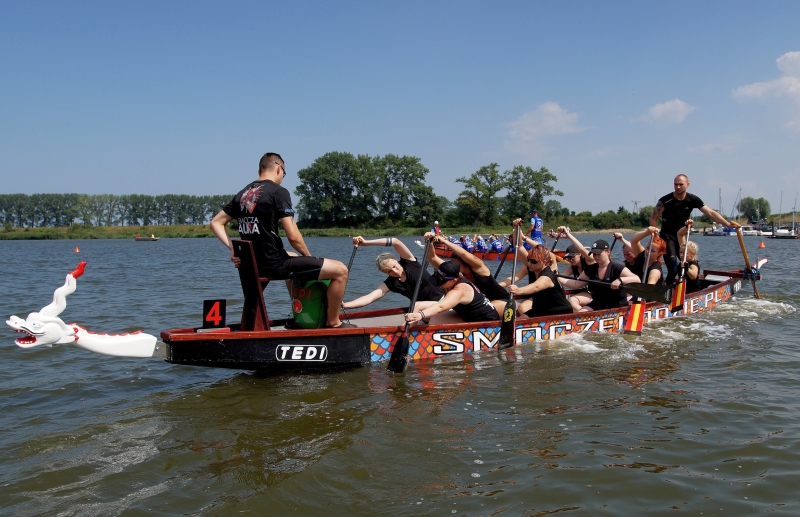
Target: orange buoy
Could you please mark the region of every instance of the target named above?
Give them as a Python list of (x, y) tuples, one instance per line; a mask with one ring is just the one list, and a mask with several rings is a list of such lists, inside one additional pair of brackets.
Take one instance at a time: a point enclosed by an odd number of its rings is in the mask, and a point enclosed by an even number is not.
[(762, 240), (759, 245), (758, 248), (766, 248), (764, 241)]
[(80, 251), (78, 246), (76, 246), (74, 252), (78, 253)]

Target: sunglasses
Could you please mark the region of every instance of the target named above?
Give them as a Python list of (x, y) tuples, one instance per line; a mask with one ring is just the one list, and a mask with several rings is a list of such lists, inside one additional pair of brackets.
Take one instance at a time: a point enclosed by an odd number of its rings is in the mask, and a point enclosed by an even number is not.
[(535, 265), (539, 263), (539, 261), (534, 259), (527, 259), (527, 261), (530, 265), (531, 264)]

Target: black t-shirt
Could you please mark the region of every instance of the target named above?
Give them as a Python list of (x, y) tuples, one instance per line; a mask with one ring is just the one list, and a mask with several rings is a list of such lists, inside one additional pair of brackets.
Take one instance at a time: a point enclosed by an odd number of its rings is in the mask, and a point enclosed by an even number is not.
[[(620, 307), (628, 305), (627, 297), (627, 293), (624, 288), (614, 290), (609, 287), (595, 284), (588, 284), (588, 289), (592, 295), (592, 300), (591, 305), (594, 310), (607, 308)], [(592, 280), (599, 280), (610, 283), (620, 278), (621, 273), (626, 266), (620, 263), (611, 262), (606, 269), (605, 274), (603, 278), (599, 278), (599, 264), (596, 263), (587, 265), (584, 270), (585, 275)]]
[[(418, 261), (401, 258), (397, 261), (406, 273), (406, 280), (402, 282), (399, 278), (388, 276), (384, 282), (390, 291), (400, 294), (411, 299), (421, 270), (421, 265)], [(417, 301), (439, 301), (445, 294), (444, 290), (434, 284), (430, 275), (426, 270), (422, 274), (422, 280), (419, 291)]]
[(271, 270), (276, 268), (289, 257), (284, 248), (282, 240), (278, 233), (280, 219), (294, 216), (290, 194), (286, 189), (269, 180), (257, 180), (249, 184), (237, 194), (223, 209), (225, 213), (238, 221), (240, 238), (253, 242), (256, 259), (260, 270)]
[(675, 198), (673, 192), (659, 199), (659, 202), (663, 205), (662, 220), (662, 225), (660, 235), (663, 239), (672, 237), (675, 241), (678, 232), (690, 217), (692, 210), (701, 208), (706, 205), (700, 198), (688, 192), (683, 200), (679, 200)]
[(538, 316), (571, 313), (573, 309), (566, 297), (562, 287), (555, 274), (548, 267), (543, 270), (539, 276), (544, 276), (550, 279), (553, 283), (554, 287), (542, 290), (530, 296), (533, 303), (531, 310), (527, 311), (526, 315), (534, 317)]

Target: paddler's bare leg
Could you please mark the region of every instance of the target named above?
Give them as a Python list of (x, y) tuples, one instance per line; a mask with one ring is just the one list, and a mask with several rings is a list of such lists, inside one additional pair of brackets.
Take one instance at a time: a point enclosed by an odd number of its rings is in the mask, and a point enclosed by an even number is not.
[(327, 300), (328, 304), (326, 325), (329, 327), (337, 327), (342, 323), (339, 317), (340, 310), (347, 282), (348, 276), (347, 268), (343, 263), (336, 260), (325, 258), (319, 278), (321, 280), (331, 280), (327, 290)]

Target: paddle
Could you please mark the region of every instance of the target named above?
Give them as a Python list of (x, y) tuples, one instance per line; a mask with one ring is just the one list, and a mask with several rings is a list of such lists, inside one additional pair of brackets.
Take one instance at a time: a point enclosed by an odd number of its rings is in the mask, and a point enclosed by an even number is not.
[(671, 304), (670, 310), (674, 312), (681, 308), (684, 305), (686, 288), (685, 281), (686, 268), (685, 265), (687, 256), (689, 241), (689, 237), (691, 232), (692, 222), (691, 219), (688, 223), (684, 252), (681, 264), (684, 266), (681, 270), (678, 282), (674, 285), (673, 298)]
[[(634, 296), (629, 310), (624, 329), (624, 333), (629, 334), (641, 335), (644, 322), (644, 315), (646, 304), (641, 298)], [(641, 279), (646, 285), (649, 274), (649, 267), (653, 242), (654, 238), (652, 233), (648, 245), (643, 274)], [(616, 243), (616, 237), (614, 243)]]
[[(672, 296), (672, 288), (661, 285), (655, 285), (640, 283), (630, 283), (620, 286), (633, 296), (647, 300), (660, 302), (666, 304), (670, 303)], [(596, 280), (586, 280), (565, 275), (558, 274), (557, 276), (563, 278), (601, 286), (608, 286), (612, 283)]]
[[(743, 273), (747, 276), (750, 269), (750, 262), (747, 253), (742, 234), (740, 227), (737, 227), (736, 231), (745, 262), (745, 267)], [(754, 295), (757, 299), (761, 298), (757, 288), (755, 277), (750, 271), (751, 282), (753, 286), (754, 291)]]
[[(349, 262), (347, 266), (348, 278), (349, 280), (349, 273), (351, 269), (354, 259), (355, 256), (358, 249), (358, 245), (356, 244), (351, 255)], [(346, 314), (343, 305), (340, 308), (340, 313), (345, 314)], [(347, 323), (349, 323), (349, 318), (345, 316), (347, 320)]]
[[(509, 292), (509, 298), (504, 308), (502, 316), (500, 335), (498, 342), (498, 349), (505, 349), (514, 346), (514, 337), (516, 313), (516, 307), (513, 299), (513, 295)], [(516, 250), (519, 243), (519, 238), (520, 228), (518, 225), (515, 230), (515, 247), (514, 266), (512, 272), (512, 285), (514, 285), (516, 280), (516, 268), (517, 254)]]
[[(408, 363), (408, 358), (407, 356), (410, 344), (408, 338), (408, 333), (411, 322), (406, 322), (404, 329), (400, 338), (395, 344), (392, 351), (387, 367), (388, 370), (394, 373), (403, 373)], [(426, 242), (420, 271), (411, 300), (409, 311), (413, 311), (417, 300), (423, 275), (427, 266), (427, 255), (431, 244), (431, 239)]]
[[(509, 241), (509, 243), (506, 247), (502, 260), (494, 276), (495, 281), (496, 280), (503, 266), (509, 252), (512, 247), (512, 245)], [(516, 254), (516, 249), (515, 252)]]

